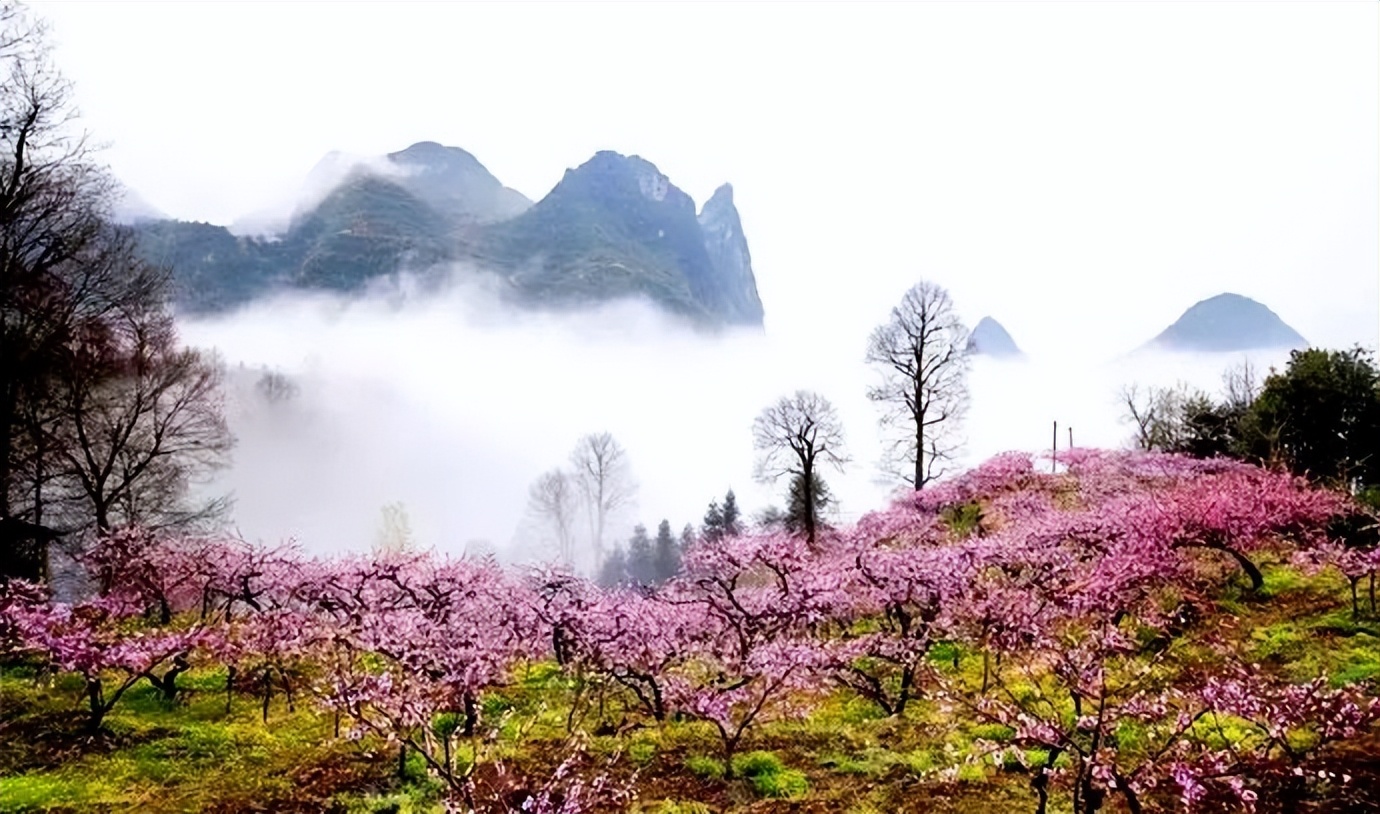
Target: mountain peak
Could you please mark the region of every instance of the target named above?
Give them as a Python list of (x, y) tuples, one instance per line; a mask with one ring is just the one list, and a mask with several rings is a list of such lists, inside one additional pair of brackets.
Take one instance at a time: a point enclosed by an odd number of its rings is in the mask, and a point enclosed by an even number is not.
[(738, 324), (761, 325), (765, 313), (756, 287), (749, 251), (738, 212), (733, 201), (733, 189), (727, 182), (716, 189), (699, 214), (698, 220), (715, 273), (715, 288), (719, 293), (720, 311), (729, 317), (730, 321)]
[(991, 316), (984, 316), (977, 324), (969, 336), (967, 346), (968, 352), (995, 358), (1018, 358), (1024, 355), (1005, 328)]
[(402, 172), (397, 182), (441, 213), (463, 222), (491, 222), (516, 216), (531, 206), (531, 201), (520, 193), (503, 186), (476, 157), (462, 148), (442, 145), (436, 142), (424, 141), (387, 155), (387, 161)]
[(482, 256), (503, 265), (514, 287), (536, 302), (554, 305), (576, 303), (596, 292), (605, 299), (644, 295), (672, 311), (704, 323), (761, 326), (762, 313), (738, 216), (730, 198), (721, 195), (699, 215), (694, 200), (647, 159), (604, 149), (577, 167), (568, 170), (557, 186), (528, 212), (491, 230), (480, 249)]
[(1223, 293), (1198, 302), (1185, 311), (1178, 319), (1150, 342), (1152, 346), (1179, 351), (1238, 351), (1269, 348), (1302, 348), (1308, 346), (1308, 342), (1268, 307), (1250, 298), (1234, 293)]
[(669, 199), (671, 204), (682, 208), (687, 207), (693, 214), (693, 202), (689, 196), (671, 184), (668, 177), (651, 162), (637, 155), (626, 155), (610, 150), (601, 150), (590, 159), (576, 168), (567, 170), (562, 182), (554, 193), (564, 186), (567, 192), (590, 195), (604, 199), (633, 193), (634, 189), (642, 198), (659, 203)]

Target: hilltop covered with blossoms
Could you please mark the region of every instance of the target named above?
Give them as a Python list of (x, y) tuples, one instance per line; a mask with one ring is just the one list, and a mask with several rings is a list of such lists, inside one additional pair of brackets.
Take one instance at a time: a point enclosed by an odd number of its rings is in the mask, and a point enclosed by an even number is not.
[[(782, 727), (818, 727), (839, 704), (882, 723), (876, 742), (933, 743), (905, 793), (916, 801), (974, 780), (1020, 790), (1021, 805), (1034, 812), (1285, 810), (1354, 797), (1352, 777), (1333, 769), (1337, 750), (1368, 736), (1380, 710), (1370, 676), (1307, 675), (1296, 662), (1263, 659), (1232, 608), (1269, 608), (1272, 572), (1337, 583), (1340, 601), (1362, 636), (1374, 605), (1375, 519), (1348, 496), (1245, 463), (1077, 448), (1050, 461), (1008, 453), (809, 542), (785, 533), (751, 534), (695, 546), (686, 553), (682, 573), (660, 586), (604, 589), (575, 574), (552, 570), (512, 572), (495, 563), (414, 553), (315, 560), (290, 545), (265, 547), (228, 539), (172, 538), (128, 528), (98, 541), (80, 558), (93, 586), (90, 598), (71, 604), (50, 602), (41, 587), (13, 580), (0, 590), (0, 651), (7, 662), (76, 677), (86, 731), (98, 738), (125, 695), (148, 687), (176, 705), (188, 674), (222, 675), (225, 706), (261, 703), (265, 727), (275, 695), (331, 717), (333, 738), (400, 750), (402, 762), (420, 759), (451, 810), (596, 811), (637, 810), (641, 781), (689, 770), (624, 756), (630, 733), (690, 731), (699, 766), (718, 765), (720, 788), (762, 776), (747, 750), (778, 743)], [(519, 760), (523, 743), (560, 760)], [(541, 700), (529, 709), (514, 699), (535, 692)]]

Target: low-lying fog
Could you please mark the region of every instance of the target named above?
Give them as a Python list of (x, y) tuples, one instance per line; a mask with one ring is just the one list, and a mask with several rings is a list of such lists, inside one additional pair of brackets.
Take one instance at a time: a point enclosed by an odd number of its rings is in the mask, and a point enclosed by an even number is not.
[[(219, 351), (229, 370), (227, 415), (238, 441), (231, 466), (210, 486), (235, 494), (234, 523), (247, 539), (274, 541), (291, 537), (317, 552), (367, 549), (378, 536), (384, 504), (403, 503), (417, 544), (457, 553), (482, 541), (510, 558), (550, 556), (519, 536), (530, 484), (541, 472), (563, 465), (581, 435), (608, 430), (627, 451), (639, 488), (636, 506), (624, 516), (615, 537), (624, 538), (634, 522), (699, 525), (709, 501), (732, 487), (748, 516), (782, 500), (786, 483), (766, 486), (753, 482), (752, 421), (765, 405), (798, 388), (817, 390), (837, 405), (853, 462), (844, 474), (825, 473), (838, 501), (836, 520), (847, 521), (882, 504), (897, 483), (879, 480), (877, 411), (864, 395), (875, 374), (863, 362), (866, 332), (846, 336), (826, 328), (789, 338), (745, 330), (707, 336), (671, 321), (647, 304), (628, 302), (561, 316), (504, 310), (484, 291), (459, 286), (440, 296), (390, 296), (351, 300), (322, 296), (272, 300), (226, 317), (183, 323), (185, 341)], [(978, 358), (970, 374), (971, 408), (963, 426), (968, 464), (1007, 449), (1048, 449), (1052, 421), (1058, 420), (1061, 449), (1071, 425), (1077, 445), (1119, 446), (1130, 436), (1117, 395), (1123, 384), (1168, 385), (1183, 381), (1217, 394), (1224, 369), (1243, 360), (1243, 354), (1190, 356), (1140, 352), (1114, 358), (1119, 349), (1094, 344), (1079, 358), (1034, 358), (1014, 363)], [(293, 386), (271, 398), (260, 383), (266, 369), (284, 374)], [(1286, 351), (1250, 354), (1259, 371), (1288, 360)]]

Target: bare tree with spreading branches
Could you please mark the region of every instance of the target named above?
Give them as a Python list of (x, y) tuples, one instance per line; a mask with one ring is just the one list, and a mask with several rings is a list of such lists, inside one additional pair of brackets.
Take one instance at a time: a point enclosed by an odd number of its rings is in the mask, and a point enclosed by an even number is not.
[(555, 541), (558, 561), (567, 566), (573, 565), (575, 529), (578, 506), (577, 488), (571, 476), (558, 468), (541, 474), (529, 489), (528, 514)]
[(875, 328), (868, 342), (866, 361), (878, 367), (882, 382), (868, 389), (868, 398), (884, 408), (880, 424), (892, 437), (883, 459), (884, 470), (910, 481), (917, 490), (944, 473), (944, 466), (953, 459), (962, 443), (956, 431), (967, 409), (968, 331), (956, 314), (947, 290), (924, 280), (907, 291), (887, 322)]
[(796, 500), (800, 507), (803, 530), (809, 543), (816, 542), (823, 483), (819, 469), (830, 465), (841, 472), (848, 459), (844, 451), (844, 437), (842, 425), (832, 404), (818, 393), (801, 390), (764, 409), (754, 421), (753, 429), (754, 447), (759, 453), (755, 475), (760, 482), (772, 482), (783, 476), (792, 478), (792, 488), (800, 490)]
[[(18, 4), (0, 1), (0, 572), (42, 577), (47, 544), (63, 531), (89, 527), (108, 528), (117, 516), (170, 519), (187, 508), (179, 503), (192, 473), (228, 448), (216, 391), (218, 373), (210, 360), (176, 348), (166, 310), (168, 271), (140, 261), (132, 235), (110, 219), (114, 185), (77, 128), (70, 85), (53, 66), (46, 29)], [(186, 445), (188, 421), (199, 426), (196, 443)]]
[(622, 509), (628, 507), (636, 497), (637, 485), (632, 476), (626, 452), (608, 432), (587, 434), (580, 439), (570, 457), (574, 472), (574, 481), (583, 500), (583, 508), (588, 524), (594, 556), (595, 574), (602, 567), (604, 559), (604, 539), (609, 520)]
[(55, 404), (62, 419), (59, 428), (59, 481), (74, 495), (97, 530), (104, 533), (121, 524), (138, 524), (152, 528), (185, 525), (218, 519), (229, 505), (224, 497), (195, 502), (187, 500), (189, 488), (224, 465), (233, 440), (223, 416), (222, 371), (218, 361), (196, 350), (177, 346), (171, 318), (165, 313), (127, 313), (123, 320), (110, 323), (119, 335), (107, 331), (75, 346), (73, 361), (58, 382)]

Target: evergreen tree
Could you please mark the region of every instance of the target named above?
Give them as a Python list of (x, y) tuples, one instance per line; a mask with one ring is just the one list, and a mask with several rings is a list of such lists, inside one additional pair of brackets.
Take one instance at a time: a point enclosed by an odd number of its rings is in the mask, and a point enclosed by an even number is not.
[(682, 530), (680, 540), (680, 549), (682, 553), (687, 551), (697, 542), (697, 536), (693, 524), (687, 523)]
[(615, 544), (612, 553), (606, 557), (597, 576), (597, 583), (607, 589), (618, 585), (625, 584), (629, 581), (628, 568), (628, 558), (621, 544)]
[(758, 514), (755, 519), (757, 525), (763, 530), (770, 531), (787, 527), (787, 515), (777, 506), (773, 505), (767, 507)]
[(707, 542), (716, 542), (724, 537), (724, 516), (716, 498), (710, 502), (701, 527), (701, 538)]
[(823, 529), (828, 527), (822, 519), (823, 514), (832, 503), (832, 497), (826, 484), (817, 471), (812, 474), (813, 488), (806, 490), (804, 476), (797, 473), (791, 481), (786, 512), (784, 518), (785, 528), (793, 533), (806, 534), (811, 529)]
[(663, 519), (658, 526), (658, 532), (655, 540), (654, 557), (655, 582), (661, 582), (671, 578), (679, 572), (681, 564), (681, 552), (677, 541), (672, 533), (669, 521)]
[(1261, 460), (1285, 462), (1294, 472), (1341, 485), (1380, 483), (1380, 373), (1370, 352), (1358, 347), (1350, 350), (1309, 349), (1292, 351), (1286, 371), (1269, 375), (1246, 417), (1248, 456)]
[(743, 532), (740, 511), (737, 505), (735, 493), (730, 488), (725, 496), (725, 500), (722, 509), (722, 526), (724, 536), (737, 536)]
[(644, 585), (652, 585), (656, 579), (656, 565), (652, 542), (644, 525), (638, 523), (635, 527), (628, 547), (626, 571), (630, 581), (635, 584)]

